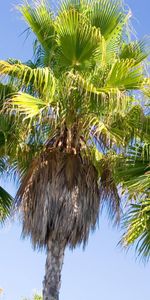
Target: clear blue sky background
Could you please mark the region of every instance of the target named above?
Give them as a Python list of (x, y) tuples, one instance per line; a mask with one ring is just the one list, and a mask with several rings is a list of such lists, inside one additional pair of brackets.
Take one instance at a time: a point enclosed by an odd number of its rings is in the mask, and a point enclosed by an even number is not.
[[(103, 216), (100, 221), (100, 228), (90, 238), (89, 243), (84, 253), (81, 248), (72, 252), (67, 249), (65, 259), (62, 277), (62, 284), (60, 300), (150, 300), (150, 286), (149, 282), (150, 274), (150, 263), (144, 266), (140, 263), (135, 261), (134, 251), (130, 251), (126, 254), (117, 246), (121, 233), (108, 225), (106, 220)], [(21, 226), (17, 225), (8, 224), (5, 228), (0, 230), (0, 287), (4, 288), (5, 294), (1, 299), (6, 300), (20, 300), (25, 296), (31, 296), (34, 290), (42, 290), (42, 284), (44, 273), (45, 253), (38, 253), (33, 251), (30, 242), (20, 240)], [(19, 14), (13, 7), (21, 1), (15, 0), (0, 0), (0, 59), (6, 59), (10, 57), (17, 58), (24, 61), (32, 57), (32, 41), (30, 37), (25, 43), (25, 36), (19, 36), (26, 27)], [(132, 10), (134, 17), (134, 25), (136, 29), (138, 37), (142, 37), (143, 35), (150, 34), (150, 0), (128, 0), (128, 4)], [(11, 193), (15, 194), (15, 187), (12, 183), (6, 182), (4, 184)]]

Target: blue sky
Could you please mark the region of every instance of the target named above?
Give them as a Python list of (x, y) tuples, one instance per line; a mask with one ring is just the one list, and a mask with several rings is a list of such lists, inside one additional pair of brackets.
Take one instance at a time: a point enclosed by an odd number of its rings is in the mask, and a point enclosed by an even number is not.
[[(150, 300), (150, 287), (149, 283), (150, 271), (150, 263), (145, 266), (135, 260), (134, 250), (132, 250), (126, 253), (117, 246), (121, 233), (115, 229), (112, 229), (110, 223), (109, 226), (104, 215), (100, 220), (100, 227), (95, 233), (91, 235), (88, 245), (85, 251), (79, 248), (72, 252), (67, 249), (63, 268), (61, 294), (60, 292), (60, 300), (134, 300)], [(22, 241), (20, 237), (21, 231), (21, 225), (9, 223), (6, 227), (0, 230), (0, 285), (4, 290), (4, 295), (0, 299), (7, 300), (20, 300), (26, 296), (31, 296), (34, 290), (42, 290), (42, 284), (44, 273), (45, 257), (45, 253), (38, 253), (33, 250), (29, 240)], [(0, 36), (1, 40), (0, 51), (0, 59), (6, 59), (10, 57), (17, 58), (24, 61), (32, 57), (32, 36), (24, 43), (25, 37), (20, 35), (26, 27), (14, 6), (21, 2), (17, 0), (1, 0), (0, 5)], [(150, 34), (150, 0), (128, 0), (128, 4), (132, 10), (134, 18), (134, 25), (136, 29), (138, 37)], [(4, 184), (11, 193), (15, 195), (15, 187), (12, 183), (4, 181)]]

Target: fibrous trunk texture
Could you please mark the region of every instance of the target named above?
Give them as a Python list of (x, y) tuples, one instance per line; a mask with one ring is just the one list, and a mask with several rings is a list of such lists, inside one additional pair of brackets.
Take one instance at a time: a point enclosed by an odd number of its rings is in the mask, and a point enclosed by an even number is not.
[(67, 244), (73, 248), (78, 244), (84, 243), (84, 246), (88, 239), (90, 231), (95, 229), (99, 214), (99, 206), (100, 204), (98, 182), (98, 175), (95, 168), (87, 157), (82, 157), (78, 154), (64, 153), (54, 149), (48, 149), (37, 158), (34, 160), (28, 173), (25, 177), (18, 192), (18, 200), (21, 204), (21, 208), (23, 216), (23, 236), (31, 236), (34, 247), (43, 247), (47, 244), (49, 240), (59, 240), (63, 239), (67, 241)]
[(43, 284), (43, 300), (59, 300), (59, 294), (61, 282), (61, 272), (63, 263), (65, 247), (65, 243), (61, 241), (55, 240), (50, 240), (48, 243), (47, 252), (47, 256), (45, 270), (45, 276)]

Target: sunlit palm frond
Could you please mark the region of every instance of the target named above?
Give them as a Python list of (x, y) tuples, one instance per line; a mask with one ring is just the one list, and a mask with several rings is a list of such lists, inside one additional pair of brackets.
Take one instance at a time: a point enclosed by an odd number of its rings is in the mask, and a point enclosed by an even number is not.
[[(70, 73), (70, 76), (74, 82), (75, 83), (77, 83), (79, 88), (81, 88), (81, 92), (82, 90), (82, 89), (89, 93), (97, 95), (104, 95), (111, 92), (118, 93), (116, 92), (120, 90), (115, 87), (115, 88), (108, 86), (110, 87), (105, 86), (99, 87), (94, 86), (94, 85), (90, 79), (91, 78), (85, 78), (81, 75), (78, 73), (74, 74)], [(99, 84), (101, 84), (100, 82)]]
[(2, 61), (0, 61), (0, 74), (3, 75), (7, 75), (18, 80), (19, 80), (19, 84), (20, 88), (28, 87), (30, 86), (34, 86), (34, 91), (36, 91), (41, 95), (43, 95), (48, 98), (48, 97), (52, 98), (54, 94), (55, 90), (55, 80), (54, 75), (53, 75), (51, 70), (47, 67), (43, 68), (32, 68), (26, 65), (19, 63), (21, 64), (12, 64), (8, 62)]
[(86, 21), (76, 10), (71, 10), (67, 11), (63, 11), (56, 20), (55, 26), (57, 33), (57, 42), (64, 60), (64, 63), (72, 67), (77, 67), (81, 65), (86, 61), (91, 60), (97, 53), (99, 49), (100, 45), (101, 38), (100, 31), (89, 24)]
[(122, 6), (120, 1), (98, 0), (100, 1), (95, 1), (91, 7), (90, 17), (92, 26), (94, 26), (98, 28), (100, 28), (101, 34), (105, 37), (106, 41), (107, 39), (116, 27), (121, 23), (125, 16), (125, 14), (123, 10), (123, 6)]
[(55, 42), (55, 32), (53, 22), (53, 18), (48, 2), (44, 1), (33, 1), (33, 5), (30, 4), (26, 2), (26, 3), (21, 6), (18, 7), (24, 18), (36, 36), (42, 46), (49, 54), (49, 57), (51, 54), (51, 50), (52, 52)]
[(122, 238), (121, 243), (124, 247), (128, 247), (136, 243), (136, 249), (138, 256), (142, 257), (142, 259), (147, 260), (150, 258), (150, 198), (149, 200), (150, 192), (150, 144), (145, 144), (143, 139), (141, 143), (130, 146), (124, 167), (124, 171), (119, 174), (120, 178), (122, 177), (123, 191), (125, 190), (127, 197), (136, 200), (136, 203), (129, 205), (129, 209), (126, 211), (125, 216), (123, 220), (123, 225), (125, 232)]
[(24, 115), (24, 119), (28, 119), (26, 118), (32, 119), (33, 117), (40, 116), (42, 115), (42, 111), (47, 107), (49, 106), (49, 102), (44, 101), (38, 98), (36, 98), (28, 94), (24, 93), (20, 93), (13, 95), (5, 106), (6, 107), (8, 111), (12, 112), (13, 111), (17, 111), (19, 114)]
[(104, 42), (105, 52), (105, 63), (112, 63), (115, 58), (118, 57), (119, 52), (121, 45), (123, 41), (123, 34), (126, 30), (126, 26), (127, 26), (131, 15), (130, 11), (126, 12), (122, 1), (121, 1), (120, 1), (98, 0), (100, 1), (96, 1), (91, 5), (91, 9), (89, 13), (89, 18), (92, 25), (95, 26), (100, 29), (101, 33), (104, 38), (105, 44)]
[[(94, 109), (93, 112), (97, 113), (100, 109), (104, 108), (104, 107), (110, 110), (112, 114), (114, 114), (118, 111), (126, 111), (127, 107), (128, 107), (130, 98), (124, 91), (126, 91), (127, 85), (126, 87), (127, 83), (129, 88), (138, 89), (142, 83), (142, 76), (138, 74), (138, 70), (136, 78), (132, 77), (127, 67), (126, 66), (126, 70), (128, 70), (128, 74), (123, 71), (122, 74), (122, 79), (119, 75), (119, 73), (116, 74), (112, 67), (112, 69), (108, 75), (108, 79), (105, 77), (106, 83), (102, 87), (101, 84), (103, 80), (100, 80), (97, 75), (97, 86), (95, 86), (92, 82), (92, 78), (85, 78), (81, 75), (79, 73), (73, 74), (71, 72), (69, 76), (73, 79), (72, 80), (74, 85), (76, 85), (80, 93), (85, 93), (86, 100), (87, 99), (89, 99), (90, 103), (89, 105)], [(116, 81), (112, 74), (111, 76), (111, 71), (115, 73), (116, 79)], [(117, 78), (118, 75), (118, 80)], [(105, 76), (105, 72), (104, 75)]]
[[(129, 184), (128, 182), (127, 185), (129, 193), (131, 193), (135, 195), (142, 195), (146, 193), (147, 193), (150, 188), (150, 165), (144, 168), (144, 165), (143, 167), (143, 171), (145, 171), (145, 174), (133, 179), (134, 180), (130, 180)], [(141, 168), (142, 170), (142, 167)]]
[(115, 64), (113, 65), (107, 80), (106, 82), (106, 86), (109, 87), (115, 88), (116, 87), (120, 90), (137, 90), (142, 88), (142, 83), (143, 85), (144, 79), (143, 74), (141, 66), (137, 67), (133, 66), (135, 65), (134, 59), (120, 59), (122, 60), (117, 60)]

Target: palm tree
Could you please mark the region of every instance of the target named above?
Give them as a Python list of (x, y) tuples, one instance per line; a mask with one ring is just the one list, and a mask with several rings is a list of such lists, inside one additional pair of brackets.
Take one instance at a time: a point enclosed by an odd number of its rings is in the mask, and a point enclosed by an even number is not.
[[(143, 112), (140, 106), (140, 101), (136, 99), (137, 91), (145, 92), (149, 85), (149, 80), (146, 76), (144, 61), (148, 55), (147, 40), (131, 41), (129, 35), (129, 20), (132, 12), (126, 12), (122, 1), (98, 0), (94, 1), (78, 0), (64, 1), (60, 6), (57, 11), (53, 12), (47, 3), (41, 0), (31, 5), (27, 3), (23, 4), (19, 8), (31, 31), (35, 34), (34, 53), (34, 60), (24, 63), (14, 60), (0, 61), (0, 73), (6, 81), (18, 90), (5, 101), (2, 111), (2, 116), (10, 117), (17, 133), (13, 147), (8, 147), (9, 162), (20, 177), (20, 184), (16, 198), (16, 204), (21, 212), (23, 224), (23, 236), (30, 236), (34, 247), (42, 248), (46, 247), (47, 251), (46, 272), (44, 281), (43, 300), (58, 300), (64, 252), (67, 246), (73, 248), (82, 243), (86, 245), (90, 231), (95, 229), (98, 220), (100, 207), (105, 203), (111, 216), (118, 222), (120, 215), (120, 199), (117, 186), (120, 182), (116, 172), (118, 161), (124, 160), (124, 150), (134, 137), (142, 138), (143, 126), (134, 125), (140, 121), (143, 125)], [(138, 122), (134, 115), (136, 111), (140, 112)]]

